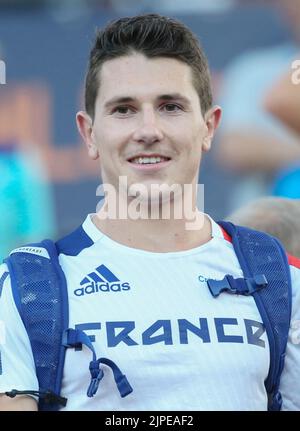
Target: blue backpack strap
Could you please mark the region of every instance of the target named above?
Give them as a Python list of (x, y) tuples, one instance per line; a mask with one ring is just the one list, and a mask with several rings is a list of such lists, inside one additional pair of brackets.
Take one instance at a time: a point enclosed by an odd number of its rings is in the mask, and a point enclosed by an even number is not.
[(291, 275), (286, 253), (280, 242), (275, 238), (265, 233), (257, 231), (244, 227), (232, 225), (232, 223), (223, 221), (219, 223), (232, 238), (233, 246), (241, 267), (243, 271), (247, 285), (251, 289), (245, 294), (252, 294), (257, 306), (265, 326), (268, 338), (270, 349), (270, 366), (268, 375), (265, 384), (266, 389), (269, 396), (269, 402), (268, 409), (272, 411), (281, 409), (282, 401), (279, 389), (280, 378), (284, 364), (284, 360), (291, 317)]
[(68, 301), (67, 286), (65, 276), (59, 264), (57, 251), (54, 243), (49, 240), (45, 240), (40, 243), (30, 244), (12, 251), (10, 255), (5, 261), (9, 269), (14, 300), (29, 336), (36, 368), (36, 372), (39, 383), (39, 391), (18, 391), (14, 390), (6, 394), (12, 397), (21, 393), (39, 395), (39, 410), (57, 410), (62, 406), (66, 405), (66, 399), (60, 396), (66, 346), (62, 342), (63, 331), (68, 327)]
[(96, 394), (100, 383), (105, 373), (100, 365), (104, 364), (112, 370), (115, 382), (121, 397), (129, 395), (133, 390), (126, 377), (114, 362), (106, 358), (97, 359), (95, 350), (89, 337), (81, 330), (68, 328), (69, 315), (67, 285), (64, 273), (60, 266), (58, 259), (58, 253), (62, 252), (76, 255), (81, 249), (80, 247), (74, 248), (74, 244), (89, 246), (91, 242), (81, 227), (55, 244), (49, 240), (45, 240), (40, 243), (32, 244), (14, 250), (5, 261), (9, 269), (14, 299), (30, 340), (39, 384), (39, 391), (19, 391), (14, 389), (5, 394), (11, 397), (22, 394), (31, 394), (39, 397), (39, 410), (57, 410), (62, 406), (66, 405), (67, 399), (60, 396), (66, 349), (85, 346), (91, 350), (93, 357), (89, 364), (91, 379), (87, 391), (87, 396), (92, 397)]

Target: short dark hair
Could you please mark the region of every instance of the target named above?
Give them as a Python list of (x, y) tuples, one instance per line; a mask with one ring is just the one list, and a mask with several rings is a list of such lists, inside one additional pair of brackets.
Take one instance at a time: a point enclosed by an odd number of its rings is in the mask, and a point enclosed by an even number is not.
[(148, 58), (159, 57), (167, 57), (177, 59), (187, 64), (192, 68), (193, 76), (193, 84), (199, 96), (203, 115), (212, 105), (212, 97), (211, 82), (207, 59), (203, 51), (199, 42), (193, 32), (180, 22), (174, 19), (156, 14), (146, 14), (132, 17), (125, 17), (111, 22), (103, 29), (97, 31), (95, 42), (90, 54), (85, 86), (85, 108), (89, 115), (94, 119), (95, 109), (95, 104), (100, 84), (100, 76), (99, 72), (103, 63), (108, 60), (131, 54), (135, 52), (142, 53)]

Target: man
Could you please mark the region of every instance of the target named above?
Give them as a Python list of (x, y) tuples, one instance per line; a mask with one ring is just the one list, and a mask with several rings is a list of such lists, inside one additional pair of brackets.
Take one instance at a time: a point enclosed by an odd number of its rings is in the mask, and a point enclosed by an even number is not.
[[(98, 357), (107, 358), (103, 377), (97, 392), (90, 385), (88, 393), (90, 349), (67, 348), (61, 394), (69, 400), (65, 409), (72, 410), (267, 410), (267, 396), (264, 383), (269, 367), (268, 343), (258, 310), (251, 296), (221, 295), (217, 300), (209, 293), (206, 280), (210, 278), (220, 280), (229, 272), (234, 276), (241, 276), (241, 270), (231, 244), (220, 227), (208, 216), (196, 209), (198, 175), (202, 153), (208, 151), (221, 114), (220, 108), (212, 105), (210, 81), (206, 59), (194, 35), (179, 22), (155, 14), (119, 19), (99, 32), (92, 50), (86, 81), (86, 112), (77, 113), (77, 123), (91, 158), (98, 161), (106, 191), (105, 202), (96, 214), (88, 215), (81, 228), (67, 238), (58, 257), (68, 284), (70, 328), (82, 328), (90, 336)], [(1, 309), (0, 314), (6, 326), (6, 342), (2, 350), (2, 374), (0, 378), (0, 391), (38, 389), (30, 345), (12, 299), (8, 269), (3, 265)], [(290, 343), (281, 384), (285, 410), (300, 408), (298, 376), (300, 363), (298, 347)], [(4, 394), (1, 400), (2, 408), (36, 409), (34, 398), (17, 396), (11, 400)], [(114, 377), (118, 365), (134, 391), (121, 399)], [(249, 343), (249, 323), (260, 328), (259, 340)], [(299, 287), (300, 279), (299, 268), (290, 266), (294, 288)], [(192, 210), (177, 217), (178, 211), (185, 201)], [(153, 185), (162, 186), (162, 193), (152, 193)], [(162, 216), (168, 204), (171, 210), (169, 218)], [(299, 318), (299, 307), (293, 311), (293, 319)], [(167, 189), (175, 185), (174, 192), (168, 196)], [(152, 218), (152, 205), (157, 210)]]

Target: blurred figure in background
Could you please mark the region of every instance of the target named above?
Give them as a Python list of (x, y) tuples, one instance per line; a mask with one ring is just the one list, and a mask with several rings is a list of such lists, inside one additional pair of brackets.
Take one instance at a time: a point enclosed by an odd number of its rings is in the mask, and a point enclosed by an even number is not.
[[(294, 133), (297, 133), (298, 144), (300, 149), (300, 60), (296, 60), (292, 65), (297, 66), (293, 70), (290, 65), (289, 71), (284, 73), (279, 79), (275, 81), (266, 94), (264, 100), (264, 106), (267, 111), (279, 120)], [(279, 171), (274, 180), (273, 187), (271, 191), (274, 196), (283, 196), (296, 199), (300, 199), (300, 160), (298, 157), (296, 160)], [(300, 58), (299, 52), (297, 57)]]
[[(2, 122), (4, 118), (0, 117), (0, 128), (0, 263), (5, 258), (12, 249), (25, 243), (38, 241), (40, 237), (52, 237), (56, 235), (56, 227), (54, 208), (51, 190), (47, 180), (46, 172), (38, 152), (32, 146), (32, 150), (21, 150), (20, 141), (12, 138)], [(0, 59), (4, 57), (4, 48), (0, 44)], [(42, 211), (43, 217), (39, 216)]]
[(299, 135), (299, 145), (300, 143), (300, 51), (298, 54), (298, 60), (295, 61), (293, 69), (289, 68), (289, 70), (282, 75), (279, 80), (277, 80), (267, 93), (264, 100), (264, 105), (266, 110), (275, 116)]
[(300, 36), (300, 0), (278, 0), (269, 3), (277, 6), (287, 21), (293, 36), (294, 42), (248, 52), (237, 58), (225, 71), (221, 104), (224, 108), (224, 114), (220, 130), (218, 145), (216, 149), (216, 157), (220, 164), (240, 175), (236, 188), (232, 190), (229, 207), (232, 211), (250, 200), (269, 193), (274, 176), (279, 170), (300, 159), (300, 149), (297, 136), (264, 109), (263, 99), (265, 94), (274, 81), (281, 75), (298, 55)]
[[(41, 237), (49, 237), (55, 235), (55, 223), (53, 206), (51, 192), (46, 180), (44, 170), (38, 157), (33, 154), (25, 154), (19, 151), (16, 143), (4, 141), (0, 141), (0, 253), (0, 262), (15, 247), (25, 243), (37, 241)], [(43, 216), (39, 216), (42, 212)]]
[(281, 241), (287, 251), (294, 256), (300, 258), (300, 200), (268, 196), (253, 201), (237, 210), (228, 216), (227, 219), (235, 224), (245, 226), (268, 233)]

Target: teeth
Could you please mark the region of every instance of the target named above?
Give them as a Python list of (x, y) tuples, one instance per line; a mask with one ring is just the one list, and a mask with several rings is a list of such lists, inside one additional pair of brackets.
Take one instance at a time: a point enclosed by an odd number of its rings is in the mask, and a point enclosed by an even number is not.
[(161, 162), (166, 160), (165, 158), (159, 157), (138, 157), (134, 159), (133, 158), (132, 163), (143, 164), (153, 164)]

